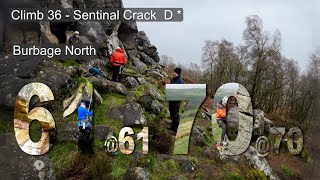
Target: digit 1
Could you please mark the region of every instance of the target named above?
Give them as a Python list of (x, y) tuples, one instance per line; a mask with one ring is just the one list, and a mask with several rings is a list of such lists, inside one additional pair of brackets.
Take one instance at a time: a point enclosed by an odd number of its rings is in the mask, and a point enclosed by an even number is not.
[(137, 138), (138, 140), (142, 139), (143, 143), (143, 154), (148, 154), (148, 127), (144, 127), (142, 131), (138, 134), (137, 133)]
[[(248, 91), (243, 85), (239, 84), (238, 83), (239, 86), (237, 92), (237, 99), (239, 110), (239, 126), (238, 133), (237, 137), (235, 141), (231, 141), (226, 138), (227, 144), (228, 144), (227, 148), (224, 148), (223, 153), (226, 155), (237, 155), (241, 154), (246, 151), (246, 150), (249, 146), (251, 140), (253, 127), (253, 113), (251, 99), (250, 95)], [(217, 91), (215, 95), (216, 96), (217, 96), (219, 92), (223, 91), (221, 86)], [(215, 117), (215, 114), (212, 115), (214, 121)], [(229, 83), (222, 86), (227, 86), (228, 84), (232, 85)]]
[(173, 154), (188, 154), (190, 134), (193, 124), (194, 120), (199, 108), (206, 96), (206, 85), (204, 84), (167, 84), (166, 87), (166, 100), (169, 101), (183, 101), (189, 100), (188, 107), (188, 114), (181, 118), (179, 124), (176, 136), (176, 139)]
[[(51, 114), (48, 110), (42, 107), (37, 107), (33, 109), (29, 112), (29, 107), (30, 99), (34, 96), (38, 96), (41, 102), (45, 102), (54, 100), (54, 96), (52, 92), (48, 86), (44, 84), (40, 83), (31, 83), (24, 86), (20, 91), (17, 96), (14, 111), (14, 130), (16, 139), (21, 149), (26, 153), (30, 155), (40, 155), (44, 154), (49, 151), (50, 147), (49, 139), (51, 134), (55, 131), (55, 124), (54, 119)], [(29, 127), (32, 120), (37, 120), (41, 123), (42, 133), (41, 138), (39, 142), (33, 142), (30, 138), (29, 131)]]

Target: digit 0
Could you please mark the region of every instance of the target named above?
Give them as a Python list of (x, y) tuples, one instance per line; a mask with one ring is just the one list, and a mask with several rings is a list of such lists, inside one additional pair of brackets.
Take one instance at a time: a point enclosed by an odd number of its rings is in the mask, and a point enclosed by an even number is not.
[[(26, 153), (32, 155), (40, 155), (44, 154), (49, 151), (50, 147), (49, 139), (51, 134), (55, 131), (55, 124), (54, 119), (51, 114), (48, 110), (42, 107), (37, 107), (29, 111), (29, 105), (30, 101), (33, 96), (38, 96), (41, 102), (45, 102), (54, 100), (54, 96), (52, 92), (49, 87), (44, 84), (40, 83), (31, 83), (23, 87), (18, 94), (16, 101), (14, 112), (14, 130), (16, 139), (21, 149)], [(30, 137), (29, 132), (29, 127), (32, 120), (37, 120), (41, 123), (42, 133), (41, 138), (39, 142), (33, 142)]]
[[(243, 85), (239, 84), (238, 83), (239, 86), (237, 92), (237, 99), (239, 112), (239, 125), (237, 138), (233, 141), (230, 141), (226, 136), (225, 139), (227, 146), (228, 147), (224, 147), (223, 153), (226, 155), (237, 155), (241, 154), (246, 151), (246, 150), (249, 146), (251, 140), (253, 128), (253, 113), (251, 99), (250, 95), (248, 91)], [(222, 86), (216, 91), (215, 97), (220, 93), (218, 92), (223, 92), (222, 87)], [(215, 118), (215, 113), (211, 116)], [(224, 86), (225, 86), (232, 83), (227, 83), (229, 84), (222, 85)], [(217, 122), (212, 122), (215, 123)]]

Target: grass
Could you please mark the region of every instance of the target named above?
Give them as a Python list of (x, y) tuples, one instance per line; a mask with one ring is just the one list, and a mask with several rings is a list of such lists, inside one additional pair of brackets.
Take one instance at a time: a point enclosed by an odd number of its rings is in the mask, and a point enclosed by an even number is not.
[[(167, 179), (171, 177), (175, 177), (177, 176), (181, 177), (180, 174), (180, 166), (176, 161), (172, 160), (167, 160), (165, 161), (156, 161), (152, 167), (153, 168), (148, 168), (148, 169), (150, 173), (150, 179), (160, 180), (161, 179)], [(154, 161), (156, 160), (152, 160), (150, 161)]]
[(5, 111), (0, 109), (0, 134), (5, 133), (12, 132), (14, 131), (13, 124), (13, 112), (11, 111)]
[(29, 134), (31, 139), (33, 142), (37, 142), (40, 141), (42, 134), (42, 130), (40, 122), (37, 120), (33, 120), (30, 124), (29, 130)]
[(113, 120), (108, 119), (106, 115), (109, 110), (113, 108), (118, 107), (124, 104), (125, 102), (125, 96), (113, 93), (109, 93), (111, 94), (106, 94), (102, 95), (103, 99), (103, 103), (95, 107), (94, 114), (94, 124), (97, 125), (105, 125), (113, 128), (115, 132), (119, 132), (122, 129), (123, 125), (121, 122)]
[(225, 179), (228, 180), (243, 180), (244, 179), (239, 173), (235, 172), (230, 172), (232, 173), (229, 173)]
[(281, 165), (281, 170), (283, 174), (289, 177), (291, 177), (295, 174), (294, 173), (287, 165)]
[(64, 143), (54, 144), (48, 153), (49, 158), (52, 160), (57, 174), (61, 174), (64, 170), (64, 169), (70, 165), (76, 156), (78, 149), (77, 145), (76, 144), (71, 142), (66, 142), (68, 143)]
[(129, 168), (133, 156), (131, 155), (126, 155), (120, 152), (114, 157), (115, 159), (112, 165), (112, 170), (111, 174), (114, 179), (119, 179), (126, 173)]
[(145, 94), (145, 86), (142, 85), (137, 88), (136, 89), (134, 92), (135, 98), (137, 99)]
[(60, 60), (56, 62), (58, 63), (57, 64), (62, 67), (77, 66), (78, 68), (81, 64), (78, 62), (74, 60)]
[(191, 131), (192, 127), (197, 111), (197, 109), (188, 109), (190, 110), (186, 110), (182, 115), (181, 113), (181, 118), (177, 133), (176, 138), (174, 149), (174, 154), (183, 154), (188, 153), (190, 136)]

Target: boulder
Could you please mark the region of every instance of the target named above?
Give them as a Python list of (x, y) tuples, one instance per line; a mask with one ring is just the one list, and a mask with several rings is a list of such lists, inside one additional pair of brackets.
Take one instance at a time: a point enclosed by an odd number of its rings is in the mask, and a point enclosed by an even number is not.
[(183, 159), (179, 159), (177, 160), (180, 165), (181, 165), (183, 172), (187, 173), (191, 173), (190, 174), (194, 172), (195, 172), (196, 168), (196, 165), (194, 161), (187, 159), (181, 158)]
[(14, 133), (9, 133), (5, 134), (0, 134), (0, 157), (1, 161), (0, 166), (1, 171), (0, 172), (1, 179), (42, 179), (40, 178), (47, 179), (56, 179), (55, 174), (54, 166), (52, 162), (49, 157), (45, 154), (40, 156), (32, 156), (22, 151), (18, 145)]
[(265, 158), (258, 155), (258, 152), (254, 147), (250, 146), (249, 147), (244, 154), (244, 155), (247, 159), (250, 165), (251, 165), (255, 168), (259, 169), (260, 171), (264, 172), (264, 174), (272, 180), (276, 180), (279, 179), (273, 171), (271, 167), (268, 163), (266, 159)]
[(148, 84), (149, 83), (145, 80), (146, 79), (142, 77), (138, 77), (137, 79), (139, 83), (139, 84), (147, 86)]
[(270, 120), (264, 116), (264, 112), (258, 109), (254, 109), (253, 111), (254, 113), (254, 123), (253, 136), (257, 138), (258, 137), (269, 133), (271, 127), (273, 127), (273, 124), (271, 120)]
[(76, 121), (72, 122), (56, 122), (56, 127), (57, 131), (56, 138), (57, 142), (73, 142), (77, 143), (78, 142), (79, 132), (78, 125)]
[(191, 135), (192, 139), (192, 143), (196, 146), (198, 146), (202, 147), (206, 145), (205, 134), (204, 132), (200, 127), (196, 126), (192, 129), (192, 133)]
[(134, 66), (138, 69), (140, 73), (144, 73), (147, 67), (148, 66), (137, 58), (133, 58), (133, 62)]
[(79, 70), (81, 69), (75, 66), (68, 66), (70, 67), (66, 67), (64, 68), (66, 72), (71, 78), (80, 77), (82, 72), (83, 71)]
[(101, 141), (106, 141), (109, 137), (113, 135), (113, 129), (109, 127), (103, 126), (95, 126), (94, 129), (94, 138)]
[(52, 33), (50, 27), (50, 22), (48, 21), (41, 21), (40, 24), (41, 37), (42, 43), (47, 44), (58, 44), (59, 42), (58, 38), (54, 35)]
[[(138, 49), (143, 53), (147, 55), (149, 57), (155, 62), (158, 63), (160, 59), (158, 55), (157, 48), (153, 45), (151, 44), (149, 39), (144, 31), (140, 31), (137, 33), (136, 44), (138, 45)], [(144, 58), (142, 54), (140, 55)]]
[(104, 92), (112, 92), (121, 94), (126, 95), (128, 93), (126, 88), (122, 83), (114, 82), (104, 79), (97, 78), (92, 76), (92, 77), (89, 78), (89, 80), (98, 91), (103, 93)]
[(133, 77), (128, 76), (127, 78), (126, 76), (125, 83), (126, 87), (131, 88), (137, 88), (139, 85), (138, 81)]
[(153, 101), (151, 97), (147, 95), (142, 95), (144, 96), (139, 97), (138, 101), (136, 102), (140, 104), (142, 108), (143, 108), (147, 111), (150, 111), (151, 109), (151, 105)]
[(153, 100), (151, 104), (150, 109), (156, 114), (160, 114), (161, 110), (162, 112), (163, 106), (161, 103), (158, 102), (160, 101), (154, 100)]
[(152, 71), (148, 71), (147, 74), (147, 75), (152, 77), (153, 78), (157, 80), (163, 80), (164, 78), (164, 76), (160, 73), (154, 70), (150, 70)]
[(107, 65), (108, 65), (107, 61), (99, 59), (94, 59), (96, 60), (92, 60), (88, 61), (80, 66), (80, 69), (82, 69), (86, 71), (87, 71), (92, 67), (97, 67), (101, 69), (102, 70), (106, 69)]
[(150, 44), (150, 40), (149, 39), (144, 31), (139, 31), (137, 34), (137, 43), (139, 46), (143, 46), (143, 44)]
[(152, 65), (156, 65), (157, 63), (150, 57), (144, 53), (142, 52), (140, 52), (141, 58), (142, 56), (142, 61), (147, 64)]
[(9, 57), (0, 61), (0, 75), (1, 79), (0, 86), (2, 87), (0, 90), (0, 106), (6, 108), (13, 109), (15, 103), (16, 97), (19, 92), (26, 84), (33, 83), (37, 82), (46, 84), (53, 92), (56, 99), (60, 98), (70, 91), (75, 85), (73, 81), (63, 68), (59, 68), (55, 66), (52, 62), (30, 57), (22, 58), (13, 57)]
[(258, 137), (264, 134), (264, 112), (260, 110), (255, 109), (254, 112), (254, 124), (253, 135), (256, 137)]
[(105, 47), (107, 46), (106, 41), (107, 41), (107, 37), (105, 33), (104, 28), (100, 22), (83, 22), (79, 21), (76, 25), (76, 29), (80, 32), (81, 37), (84, 37), (88, 39), (90, 41), (88, 42), (82, 42), (82, 44), (86, 44), (90, 43), (91, 44), (95, 44), (95, 46), (101, 47)]
[(128, 103), (122, 106), (115, 108), (111, 109), (107, 114), (107, 117), (110, 119), (120, 121), (122, 122), (124, 126), (128, 126), (128, 127), (140, 125), (145, 125), (147, 122), (146, 118), (143, 113), (144, 113), (143, 110), (139, 104), (132, 102), (128, 102)]
[(139, 167), (135, 167), (135, 168), (129, 170), (124, 176), (124, 180), (149, 180), (150, 178), (149, 179), (149, 174), (146, 172), (144, 168)]
[(165, 101), (164, 97), (157, 91), (153, 88), (151, 87), (149, 87), (149, 90), (150, 94), (153, 98), (162, 102)]
[(154, 56), (158, 55), (157, 49), (156, 46), (148, 44), (144, 44), (143, 47), (143, 52), (149, 56), (151, 57)]
[(93, 94), (95, 104), (98, 105), (103, 103), (103, 99), (99, 92), (98, 92), (95, 88), (93, 92), (94, 96)]

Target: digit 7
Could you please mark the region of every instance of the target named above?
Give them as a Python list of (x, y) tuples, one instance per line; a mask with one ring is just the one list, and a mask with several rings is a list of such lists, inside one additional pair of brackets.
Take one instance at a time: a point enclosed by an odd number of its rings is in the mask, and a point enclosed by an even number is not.
[(194, 120), (199, 108), (206, 96), (206, 84), (166, 84), (166, 101), (184, 101), (189, 100), (188, 106), (188, 110), (184, 112), (182, 117), (180, 120), (176, 136), (176, 139), (174, 149), (174, 154), (188, 154), (190, 134), (193, 124)]

